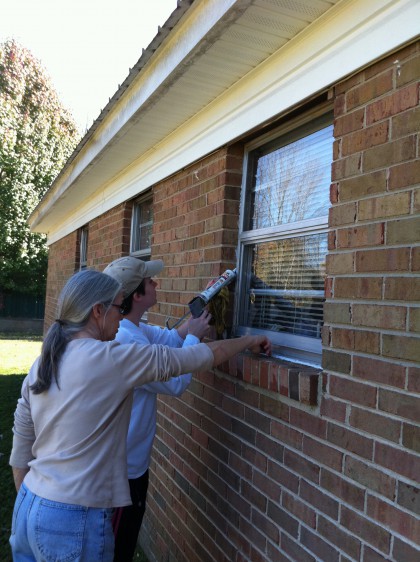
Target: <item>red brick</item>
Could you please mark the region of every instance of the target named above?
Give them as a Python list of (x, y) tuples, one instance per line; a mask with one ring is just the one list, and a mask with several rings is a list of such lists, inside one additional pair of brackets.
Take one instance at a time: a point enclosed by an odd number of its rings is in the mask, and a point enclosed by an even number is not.
[(387, 226), (387, 244), (393, 245), (402, 244), (416, 244), (420, 239), (420, 217), (411, 218), (407, 218), (400, 220), (390, 221)]
[(340, 377), (331, 375), (330, 378), (329, 391), (331, 395), (346, 401), (368, 407), (375, 408), (377, 396), (377, 391), (376, 387), (361, 382), (350, 378)]
[(349, 203), (345, 204), (337, 205), (329, 209), (329, 227), (339, 226), (343, 226), (348, 224), (352, 224), (355, 222), (357, 214), (356, 203)]
[(339, 562), (340, 555), (338, 550), (334, 548), (325, 541), (322, 538), (318, 533), (312, 533), (309, 529), (302, 527), (300, 536), (300, 540), (301, 544), (307, 546), (305, 547), (314, 553), (317, 558), (321, 560), (327, 560), (330, 562)]
[(406, 161), (413, 160), (416, 156), (416, 149), (417, 139), (414, 135), (383, 144), (365, 151), (363, 163), (363, 171), (367, 172), (395, 165)]
[(365, 326), (384, 329), (405, 330), (407, 311), (406, 307), (398, 306), (392, 306), (360, 304), (354, 304), (352, 307), (352, 323), (357, 326)]
[(282, 505), (288, 512), (294, 516), (300, 521), (312, 528), (315, 528), (316, 524), (316, 511), (311, 507), (304, 503), (298, 498), (286, 492), (283, 492), (282, 497)]
[(361, 152), (383, 144), (388, 140), (389, 134), (389, 122), (381, 122), (383, 123), (376, 124), (360, 131), (356, 131), (345, 136), (342, 140), (342, 155), (345, 157), (355, 153)]
[(347, 109), (350, 110), (360, 105), (364, 105), (371, 100), (386, 93), (392, 89), (392, 70), (387, 70), (386, 72), (380, 74), (350, 90), (346, 95)]
[(384, 298), (388, 300), (411, 301), (420, 301), (420, 279), (417, 277), (385, 277)]
[(389, 334), (383, 334), (382, 337), (383, 344), (382, 355), (386, 357), (390, 357), (409, 361), (420, 362), (420, 338), (391, 335)]
[[(318, 520), (317, 532), (331, 543), (339, 547), (340, 551), (343, 551), (349, 555), (352, 560), (360, 560), (361, 550), (361, 541), (356, 537), (348, 533), (334, 523), (321, 516)], [(343, 560), (340, 557), (340, 562)]]
[(355, 227), (344, 229), (339, 229), (337, 232), (337, 243), (336, 245), (337, 249), (344, 248), (344, 249), (361, 247), (382, 245), (384, 242), (384, 223), (377, 223), (368, 225)]
[(394, 560), (404, 562), (418, 562), (420, 555), (420, 547), (417, 548), (408, 544), (397, 537), (396, 536), (394, 543), (392, 553)]
[(317, 405), (318, 401), (318, 387), (319, 373), (311, 373), (299, 372), (299, 401), (305, 404), (313, 406)]
[(354, 377), (359, 377), (361, 379), (399, 388), (404, 388), (405, 384), (405, 367), (390, 362), (363, 356), (353, 356), (353, 362), (352, 373)]
[(369, 496), (367, 504), (367, 514), (371, 517), (378, 521), (388, 528), (392, 530), (399, 535), (404, 536), (413, 542), (417, 541), (420, 534), (420, 518), (412, 516), (397, 508), (393, 505), (373, 496)]
[(391, 95), (384, 97), (368, 106), (366, 110), (366, 120), (368, 125), (391, 117), (408, 109), (416, 107), (419, 102), (419, 97), (418, 86), (416, 83), (401, 89), (400, 89)]
[(349, 481), (341, 475), (337, 474), (323, 468), (321, 472), (320, 484), (323, 489), (328, 491), (333, 497), (354, 507), (357, 509), (363, 510), (365, 499), (365, 492), (363, 488)]
[(338, 520), (339, 508), (339, 504), (338, 500), (326, 494), (316, 486), (304, 480), (303, 479), (300, 483), (299, 493), (303, 500), (307, 502), (321, 512), (326, 514), (332, 519)]
[(388, 186), (388, 190), (396, 190), (411, 186), (417, 184), (420, 176), (420, 160), (414, 160), (416, 161), (411, 161), (391, 167), (389, 171)]
[(418, 107), (397, 115), (392, 118), (392, 138), (394, 139), (398, 138), (412, 134), (417, 134), (420, 129), (420, 107)]
[(415, 392), (420, 394), (420, 368), (413, 367), (409, 367), (408, 370), (408, 391)]
[(410, 452), (410, 451), (401, 449), (396, 446), (392, 446), (387, 444), (378, 442), (375, 446), (374, 462), (380, 466), (392, 471), (396, 474), (412, 480), (417, 481), (420, 470), (420, 457)]
[(420, 453), (420, 427), (417, 425), (412, 425), (404, 422), (403, 427), (402, 438), (402, 442), (403, 446), (417, 453)]
[(336, 119), (334, 123), (334, 134), (335, 138), (363, 128), (364, 120), (364, 109), (362, 108), (350, 113), (347, 113)]
[(341, 277), (334, 280), (334, 297), (339, 298), (362, 299), (381, 299), (382, 295), (382, 289), (383, 281), (382, 277)]
[(354, 407), (352, 407), (349, 420), (350, 425), (356, 429), (379, 436), (390, 441), (399, 442), (401, 431), (401, 422), (388, 417), (382, 416), (370, 410)]
[(372, 459), (373, 451), (373, 439), (366, 437), (359, 433), (348, 428), (336, 425), (331, 422), (328, 424), (327, 437), (328, 441), (345, 450), (352, 452), (361, 457), (368, 459)]
[(317, 461), (321, 464), (327, 466), (336, 471), (341, 471), (343, 459), (343, 452), (339, 451), (333, 447), (319, 440), (314, 439), (305, 435), (303, 438), (303, 447), (301, 451), (311, 459)]
[(353, 253), (349, 252), (350, 253), (334, 254), (328, 254), (326, 257), (326, 269), (329, 275), (351, 273), (354, 271), (354, 257)]
[(365, 542), (384, 553), (388, 553), (390, 548), (390, 533), (381, 526), (376, 524), (364, 516), (343, 506), (340, 519), (340, 522), (342, 526)]
[(383, 411), (399, 417), (417, 422), (420, 422), (420, 397), (413, 396), (382, 388), (379, 391), (378, 408)]
[(290, 471), (294, 474), (312, 482), (318, 482), (319, 480), (320, 466), (316, 463), (312, 462), (305, 457), (297, 454), (294, 451), (286, 449), (284, 456), (284, 466)]
[(328, 418), (344, 423), (346, 418), (347, 406), (344, 402), (336, 400), (328, 396), (324, 396), (321, 402), (321, 414), (324, 418)]
[(352, 479), (360, 485), (381, 495), (392, 500), (394, 500), (396, 492), (396, 479), (385, 472), (378, 469), (352, 456), (348, 455), (345, 460), (344, 475)]
[(358, 220), (362, 221), (367, 220), (373, 220), (410, 214), (411, 196), (409, 192), (403, 192), (401, 193), (363, 200), (359, 202), (358, 213)]
[(407, 248), (388, 248), (390, 249), (369, 250), (356, 252), (356, 258), (355, 262), (356, 272), (390, 272), (407, 271), (409, 266), (410, 254), (410, 250)]
[[(340, 160), (335, 160), (332, 164), (332, 180), (335, 182), (360, 174), (361, 170), (361, 153), (357, 154), (353, 154), (345, 158), (341, 158)], [(331, 200), (331, 203), (335, 203), (336, 201)]]

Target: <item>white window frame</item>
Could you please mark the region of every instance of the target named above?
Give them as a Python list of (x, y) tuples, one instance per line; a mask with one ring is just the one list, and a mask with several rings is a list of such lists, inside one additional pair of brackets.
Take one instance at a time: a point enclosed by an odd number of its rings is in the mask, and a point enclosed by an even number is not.
[(144, 223), (140, 223), (141, 207), (145, 202), (153, 202), (153, 197), (151, 192), (149, 192), (142, 196), (135, 201), (133, 205), (131, 225), (130, 246), (130, 255), (140, 258), (146, 261), (151, 258), (151, 247), (137, 249), (137, 247), (139, 236), (139, 227), (149, 227), (153, 225), (153, 216), (152, 220)]
[(308, 112), (271, 132), (256, 139), (245, 146), (245, 153), (241, 194), (238, 249), (238, 261), (237, 268), (239, 273), (236, 294), (234, 320), (234, 335), (255, 334), (264, 334), (269, 336), (273, 343), (275, 355), (291, 360), (320, 366), (321, 360), (322, 344), (321, 339), (289, 334), (284, 332), (278, 332), (253, 328), (244, 324), (243, 316), (248, 308), (245, 291), (249, 283), (251, 272), (251, 252), (247, 252), (247, 247), (258, 243), (316, 234), (326, 234), (328, 230), (328, 214), (319, 217), (257, 230), (244, 230), (250, 202), (249, 194), (252, 182), (249, 172), (253, 151), (271, 142), (287, 138), (288, 134), (293, 134), (298, 129), (307, 125), (309, 134), (333, 123), (333, 117), (330, 105), (324, 105), (313, 111)]
[(79, 258), (79, 270), (87, 269), (87, 262), (88, 240), (88, 228), (89, 227), (85, 226), (80, 229), (80, 235)]

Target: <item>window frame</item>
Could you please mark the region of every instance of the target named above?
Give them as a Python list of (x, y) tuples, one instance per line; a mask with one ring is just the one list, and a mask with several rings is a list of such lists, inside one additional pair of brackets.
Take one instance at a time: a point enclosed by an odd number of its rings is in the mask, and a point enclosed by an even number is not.
[(321, 362), (322, 344), (321, 338), (315, 338), (282, 332), (255, 328), (245, 325), (245, 314), (249, 306), (247, 299), (246, 288), (250, 283), (252, 260), (252, 251), (248, 251), (249, 246), (268, 242), (320, 234), (327, 234), (330, 230), (328, 224), (328, 213), (319, 217), (253, 230), (244, 227), (250, 225), (251, 196), (253, 185), (253, 175), (257, 158), (253, 153), (264, 146), (264, 151), (270, 152), (270, 144), (274, 150), (311, 134), (326, 127), (333, 125), (333, 116), (332, 105), (328, 103), (307, 112), (246, 144), (245, 147), (240, 207), (237, 264), (239, 274), (235, 299), (233, 333), (238, 336), (251, 333), (268, 335), (272, 341), (275, 355), (280, 356), (286, 359), (319, 366)]
[(139, 231), (138, 226), (153, 226), (153, 214), (151, 220), (144, 223), (139, 223), (140, 219), (141, 207), (145, 202), (150, 200), (152, 211), (153, 209), (153, 195), (151, 191), (149, 191), (135, 200), (133, 204), (131, 221), (130, 244), (130, 255), (147, 261), (151, 259), (151, 244), (146, 248), (134, 249), (134, 241), (138, 242), (139, 236)]
[(87, 262), (88, 262), (87, 256), (88, 250), (88, 243), (89, 231), (88, 226), (84, 226), (80, 228), (79, 249), (79, 271), (86, 269), (88, 266)]

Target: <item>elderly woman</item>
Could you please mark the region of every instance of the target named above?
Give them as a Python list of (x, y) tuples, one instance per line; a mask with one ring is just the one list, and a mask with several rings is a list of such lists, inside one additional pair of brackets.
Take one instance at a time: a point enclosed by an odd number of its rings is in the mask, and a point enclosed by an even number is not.
[(13, 447), (10, 460), (18, 493), (15, 504), (10, 541), (15, 562), (68, 560), (82, 562), (113, 561), (114, 542), (111, 522), (112, 508), (131, 504), (127, 479), (126, 454), (126, 435), (130, 417), (133, 387), (155, 380), (163, 380), (185, 373), (212, 368), (245, 349), (271, 354), (271, 343), (264, 336), (248, 336), (182, 348), (173, 348), (157, 345), (121, 344), (113, 341), (122, 317), (123, 294), (119, 283), (107, 275), (89, 269), (71, 276), (60, 295), (57, 318), (46, 335), (40, 357), (36, 360), (23, 384), (15, 415)]

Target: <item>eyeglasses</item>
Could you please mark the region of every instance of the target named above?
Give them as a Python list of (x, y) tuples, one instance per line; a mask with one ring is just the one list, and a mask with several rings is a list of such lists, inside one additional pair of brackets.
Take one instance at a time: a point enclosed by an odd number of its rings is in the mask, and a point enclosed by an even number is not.
[(128, 302), (127, 304), (124, 300), (119, 306), (119, 304), (111, 303), (111, 306), (117, 307), (119, 309), (119, 313), (122, 315), (126, 315), (128, 312)]

